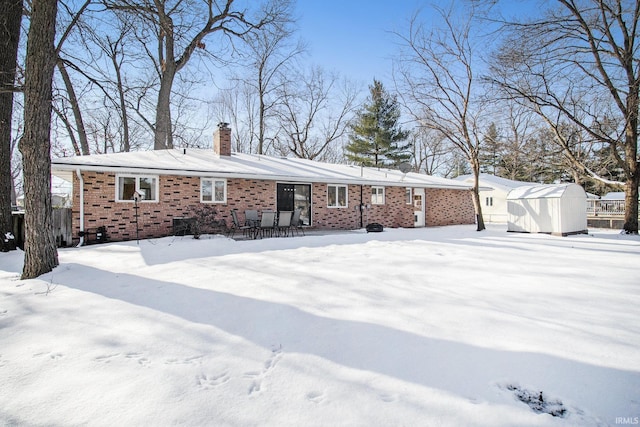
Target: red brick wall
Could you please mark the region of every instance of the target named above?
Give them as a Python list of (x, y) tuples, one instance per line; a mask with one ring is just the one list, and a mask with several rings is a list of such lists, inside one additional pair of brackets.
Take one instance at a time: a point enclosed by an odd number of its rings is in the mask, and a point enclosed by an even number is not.
[(445, 189), (425, 189), (426, 206), (425, 221), (427, 226), (436, 226), (460, 224), (473, 224), (475, 221), (475, 213), (472, 198), (472, 194), (470, 190), (465, 191)]
[[(136, 234), (134, 202), (115, 202), (116, 192), (115, 173), (83, 172), (85, 230), (105, 226), (110, 240), (115, 241), (136, 239)], [(200, 177), (171, 176), (159, 176), (159, 202), (140, 202), (138, 212), (139, 237), (143, 239), (171, 235), (174, 217), (191, 216), (190, 207), (200, 205)], [(218, 212), (216, 218), (231, 224), (231, 209), (237, 209), (242, 215), (245, 209), (276, 210), (276, 182), (270, 181), (239, 179), (227, 179), (227, 204), (211, 204)], [(348, 185), (348, 206), (344, 208), (327, 208), (327, 184), (312, 184), (312, 227), (324, 229), (360, 229), (360, 214), (358, 208), (361, 198), (359, 185)], [(426, 225), (443, 225), (475, 222), (470, 192), (464, 191), (426, 189)], [(387, 227), (413, 227), (413, 206), (405, 203), (405, 187), (385, 187), (385, 205), (371, 205), (371, 186), (362, 186), (362, 202), (369, 206), (363, 216), (363, 224), (378, 222)], [(74, 237), (78, 237), (80, 209), (78, 179), (74, 175), (74, 198), (73, 213)]]

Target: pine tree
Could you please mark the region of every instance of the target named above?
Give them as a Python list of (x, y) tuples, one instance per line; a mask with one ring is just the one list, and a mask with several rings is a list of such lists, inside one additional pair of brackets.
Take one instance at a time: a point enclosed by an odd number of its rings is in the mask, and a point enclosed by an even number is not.
[(411, 144), (405, 143), (410, 132), (402, 130), (398, 122), (400, 117), (400, 110), (396, 96), (392, 96), (386, 91), (381, 82), (374, 79), (373, 85), (369, 86), (370, 94), (367, 101), (358, 113), (355, 121), (351, 126), (350, 143), (345, 147), (347, 159), (355, 163), (366, 166), (374, 167), (393, 166), (409, 160), (411, 156), (408, 150)]
[(502, 143), (496, 124), (492, 122), (489, 126), (482, 140), (479, 157), (480, 163), (480, 171), (483, 173), (487, 173), (495, 175), (500, 175), (499, 167), (502, 162), (502, 158), (503, 154), (502, 149)]

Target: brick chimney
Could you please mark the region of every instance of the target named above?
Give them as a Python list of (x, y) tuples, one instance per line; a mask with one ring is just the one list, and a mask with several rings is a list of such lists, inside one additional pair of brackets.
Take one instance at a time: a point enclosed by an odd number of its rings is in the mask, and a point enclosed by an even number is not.
[(218, 124), (218, 128), (214, 135), (214, 141), (213, 148), (215, 153), (221, 156), (231, 156), (231, 129), (228, 123), (222, 122)]

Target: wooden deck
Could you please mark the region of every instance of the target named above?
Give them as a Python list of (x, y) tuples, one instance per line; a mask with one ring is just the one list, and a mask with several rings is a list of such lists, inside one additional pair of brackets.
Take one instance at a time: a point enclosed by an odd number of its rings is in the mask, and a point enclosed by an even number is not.
[(615, 200), (587, 199), (587, 221), (588, 227), (599, 228), (622, 229), (624, 225), (625, 204), (623, 200)]

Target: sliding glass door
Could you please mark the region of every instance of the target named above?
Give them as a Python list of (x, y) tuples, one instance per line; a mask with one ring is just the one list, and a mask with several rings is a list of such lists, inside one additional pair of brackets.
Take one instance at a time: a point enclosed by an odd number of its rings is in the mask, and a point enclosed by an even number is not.
[(301, 220), (304, 225), (311, 225), (311, 184), (299, 184), (277, 183), (277, 207), (278, 211), (292, 211), (296, 209), (301, 209)]

